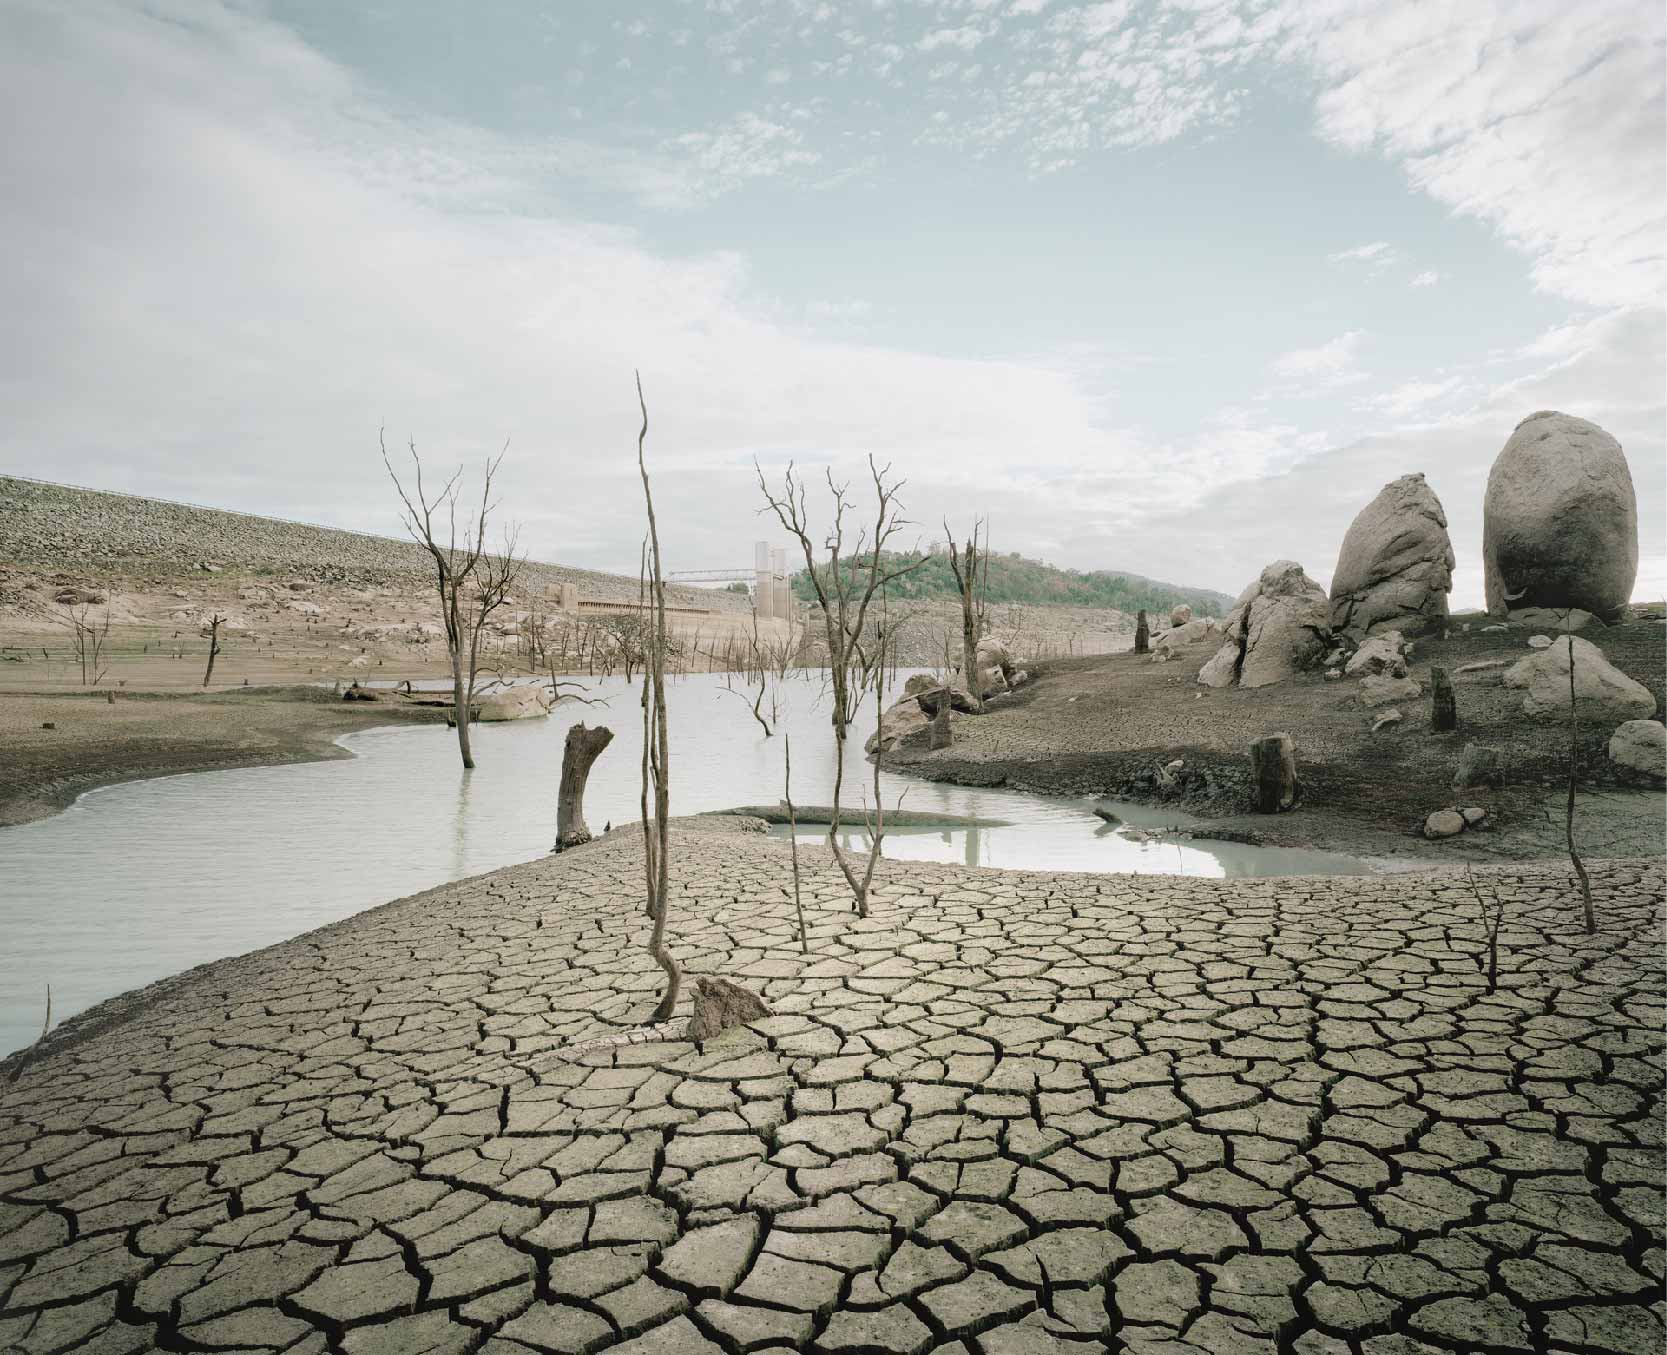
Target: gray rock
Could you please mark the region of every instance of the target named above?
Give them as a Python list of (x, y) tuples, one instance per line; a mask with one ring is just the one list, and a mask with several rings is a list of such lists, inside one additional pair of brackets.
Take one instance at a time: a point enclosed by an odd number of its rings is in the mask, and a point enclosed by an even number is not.
[(1502, 616), (1511, 607), (1583, 608), (1608, 621), (1624, 614), (1636, 578), (1639, 553), (1636, 496), (1626, 459), (1618, 442), (1595, 423), (1555, 411), (1539, 411), (1520, 422), (1493, 463), (1484, 502), (1484, 578), (1489, 613)]
[(1393, 628), (1411, 636), (1439, 631), (1446, 622), (1454, 559), (1443, 508), (1421, 473), (1405, 475), (1389, 483), (1357, 516), (1345, 536), (1331, 586), (1330, 619), (1335, 631), (1363, 638)]
[(1527, 643), (1530, 648), (1538, 650), (1549, 648), (1552, 643), (1551, 637), (1544, 635), (1536, 635), (1529, 637)]
[(1343, 667), (1345, 674), (1352, 676), (1386, 675), (1392, 677), (1406, 677), (1407, 667), (1403, 635), (1399, 630), (1388, 630), (1364, 641)]
[(1505, 616), (1510, 624), (1544, 628), (1560, 632), (1567, 630), (1579, 631), (1596, 622), (1597, 618), (1590, 612), (1580, 608), (1559, 609), (1542, 607), (1511, 609)]
[(1360, 679), (1360, 700), (1368, 709), (1398, 701), (1415, 699), (1422, 694), (1421, 685), (1409, 678), (1378, 675)]
[(1398, 708), (1392, 707), (1378, 715), (1371, 726), (1371, 733), (1377, 733), (1386, 728), (1395, 726), (1402, 722), (1403, 718), (1402, 712)]
[(703, 976), (695, 980), (694, 1009), (689, 1021), (686, 1039), (693, 1041), (706, 1041), (731, 1028), (767, 1018), (770, 1013), (760, 998), (749, 990), (726, 979)]
[(1609, 740), (1608, 757), (1618, 768), (1645, 776), (1658, 785), (1667, 779), (1667, 726), (1656, 720), (1637, 719), (1623, 722)]
[(1191, 607), (1186, 604), (1178, 604), (1172, 608), (1170, 615), (1170, 623), (1172, 627), (1180, 627), (1191, 621), (1193, 613)]
[(479, 699), (474, 718), (481, 722), (502, 722), (546, 716), (550, 709), (550, 698), (546, 688), (537, 684), (519, 684)]
[(1441, 839), (1456, 836), (1466, 829), (1466, 819), (1457, 809), (1445, 808), (1434, 812), (1427, 816), (1423, 828), (1423, 834), (1428, 839)]
[(1522, 709), (1527, 716), (1538, 718), (1566, 718), (1569, 712), (1571, 656), (1574, 667), (1574, 696), (1580, 720), (1609, 722), (1649, 718), (1655, 714), (1656, 700), (1650, 691), (1615, 668), (1592, 642), (1572, 636), (1558, 638), (1551, 646), (1516, 662), (1501, 675), (1505, 686), (1524, 691)]
[(1293, 561), (1281, 560), (1267, 566), (1256, 581), (1242, 593), (1223, 625), (1226, 642), (1199, 672), (1198, 682), (1211, 687), (1258, 687), (1280, 682), (1317, 665), (1332, 646), (1329, 603), (1324, 590)]
[(1486, 824), (1488, 817), (1487, 811), (1483, 808), (1478, 806), (1469, 806), (1461, 810), (1467, 828), (1476, 828)]
[(1471, 742), (1466, 744), (1461, 754), (1460, 764), (1452, 780), (1452, 788), (1457, 791), (1487, 787), (1498, 788), (1503, 784), (1499, 750), (1494, 747), (1483, 746)]

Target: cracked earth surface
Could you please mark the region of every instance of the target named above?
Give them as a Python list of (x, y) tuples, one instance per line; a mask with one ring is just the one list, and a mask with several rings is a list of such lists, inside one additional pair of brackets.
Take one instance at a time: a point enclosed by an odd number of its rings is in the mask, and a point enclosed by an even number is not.
[(717, 972), (760, 991), (774, 1014), (701, 1046), (676, 1039), (680, 1026), (618, 1040), (652, 1011), (660, 976), (642, 951), (640, 838), (620, 835), (572, 853), (441, 888), (207, 971), (98, 1037), (40, 1060), (0, 1092), (0, 1349), (11, 1351), (572, 1352), (933, 1352), (986, 1355), (1087, 1351), (1413, 1355), (1428, 1351), (1660, 1352), (1663, 1341), (1663, 873), (1660, 859), (1594, 865), (1601, 934), (1583, 935), (1567, 869), (1551, 865), (1479, 869), (1481, 893), (1504, 899), (1497, 992), (1488, 992), (1480, 906), (1460, 874), (1236, 881), (1001, 872), (887, 863), (870, 918), (859, 922), (824, 851), (804, 852), (812, 953), (798, 951), (784, 843), (677, 832), (673, 934), (688, 977)]

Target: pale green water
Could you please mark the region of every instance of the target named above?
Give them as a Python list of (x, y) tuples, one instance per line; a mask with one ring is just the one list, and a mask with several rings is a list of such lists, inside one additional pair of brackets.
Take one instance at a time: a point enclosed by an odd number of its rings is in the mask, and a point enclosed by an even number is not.
[[(40, 1030), (46, 983), (52, 984), (55, 1022), (101, 1000), (192, 966), (284, 940), (374, 905), (451, 880), (543, 856), (555, 840), (554, 806), (564, 735), (571, 723), (608, 724), (617, 736), (591, 773), (586, 815), (592, 829), (637, 819), (640, 734), (638, 691), (615, 678), (591, 684), (610, 704), (602, 709), (565, 704), (549, 719), (475, 727), (476, 771), (460, 771), (454, 733), (441, 726), (384, 728), (345, 737), (352, 760), (192, 774), (117, 785), (90, 792), (57, 817), (0, 831), (0, 1053), (23, 1046)], [(884, 848), (889, 857), (1012, 868), (1217, 876), (1365, 872), (1365, 864), (1343, 856), (1219, 843), (1131, 842), (1094, 817), (1087, 802), (926, 783), (885, 773), (880, 780), (886, 805), (904, 808), (1011, 820), (1010, 827), (889, 830)], [(674, 815), (780, 800), (783, 738), (764, 739), (745, 703), (704, 675), (670, 686)], [(797, 802), (826, 804), (831, 799), (833, 738), (817, 686), (790, 680), (782, 727), (792, 738)], [(866, 714), (848, 748), (846, 803), (872, 782), (860, 746), (873, 724)], [(1117, 805), (1124, 818), (1137, 825), (1174, 823), (1174, 813)], [(826, 829), (804, 829), (802, 839), (816, 843)]]

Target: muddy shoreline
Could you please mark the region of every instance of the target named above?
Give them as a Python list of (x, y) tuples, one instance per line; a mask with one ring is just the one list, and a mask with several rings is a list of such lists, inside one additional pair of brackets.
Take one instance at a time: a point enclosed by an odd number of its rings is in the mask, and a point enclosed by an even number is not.
[(392, 724), (444, 722), (443, 710), (352, 704), (321, 688), (298, 686), (188, 695), (119, 692), (112, 703), (106, 693), (0, 693), (0, 742), (5, 748), (5, 774), (0, 785), (0, 828), (40, 820), (62, 811), (87, 791), (124, 782), (194, 772), (328, 760), (354, 756), (335, 742), (344, 734)]

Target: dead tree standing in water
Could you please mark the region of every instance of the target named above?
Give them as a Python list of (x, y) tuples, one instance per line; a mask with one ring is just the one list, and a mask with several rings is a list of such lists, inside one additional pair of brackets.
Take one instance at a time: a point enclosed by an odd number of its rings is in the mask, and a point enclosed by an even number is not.
[[(461, 546), (456, 531), (460, 466), (431, 500), (424, 489), (422, 466), (413, 442), (408, 444), (415, 467), (415, 501), (409, 496), (391, 464), (381, 433), (378, 438), (384, 463), (402, 501), (402, 520), (412, 538), (429, 552), (436, 569), (436, 585), (453, 677), (454, 717), (463, 768), (474, 768), (470, 739), (470, 716), (483, 636), (491, 616), (505, 603), (526, 560), (515, 555), (516, 533), (508, 531), (501, 554), (489, 555), (485, 548), (489, 516), (496, 506), (491, 499), (492, 483), (504, 453), (486, 463), (480, 505), (473, 524), (466, 524)], [(434, 518), (443, 508), (450, 526), (444, 544), (439, 539)]]
[(210, 683), (216, 659), (220, 650), (218, 642), (218, 633), (226, 618), (218, 613), (213, 613), (207, 630), (210, 646), (202, 686), (206, 689)]
[(755, 469), (768, 508), (800, 545), (824, 622), (828, 655), (835, 748), (835, 778), (828, 836), (829, 846), (854, 895), (858, 916), (868, 916), (867, 891), (838, 843), (844, 755), (850, 725), (868, 675), (880, 668), (859, 662), (857, 651), (866, 629), (870, 606), (889, 583), (918, 569), (927, 561), (923, 554), (888, 566), (885, 557), (889, 541), (904, 524), (896, 494), (902, 483), (888, 483), (889, 466), (881, 469), (870, 455), (868, 465), (877, 500), (873, 533), (860, 532), (850, 557), (845, 556), (844, 515), (852, 506), (846, 486), (826, 477), (833, 500), (833, 521), (824, 544), (828, 559), (819, 566), (810, 528), (804, 484), (789, 463), (780, 495), (771, 491), (756, 460)]
[(638, 463), (645, 497), (648, 531), (644, 554), (644, 585), (652, 622), (643, 665), (643, 737), (641, 798), (648, 910), (653, 920), (649, 951), (667, 975), (667, 987), (650, 1021), (657, 1023), (669, 1020), (676, 1006), (682, 974), (665, 943), (669, 909), (669, 745), (665, 690), (667, 639), (664, 578), (653, 503), (643, 450), (648, 428), (648, 417), (639, 374), (636, 381), (642, 420), (638, 443)]
[(980, 522), (975, 520), (971, 536), (965, 545), (964, 554), (958, 550), (956, 542), (945, 519), (944, 524), (951, 567), (962, 605), (963, 677), (969, 698), (975, 711), (983, 713), (984, 698), (977, 660), (977, 650), (982, 628), (983, 616), (977, 597), (980, 558), (979, 535)]

